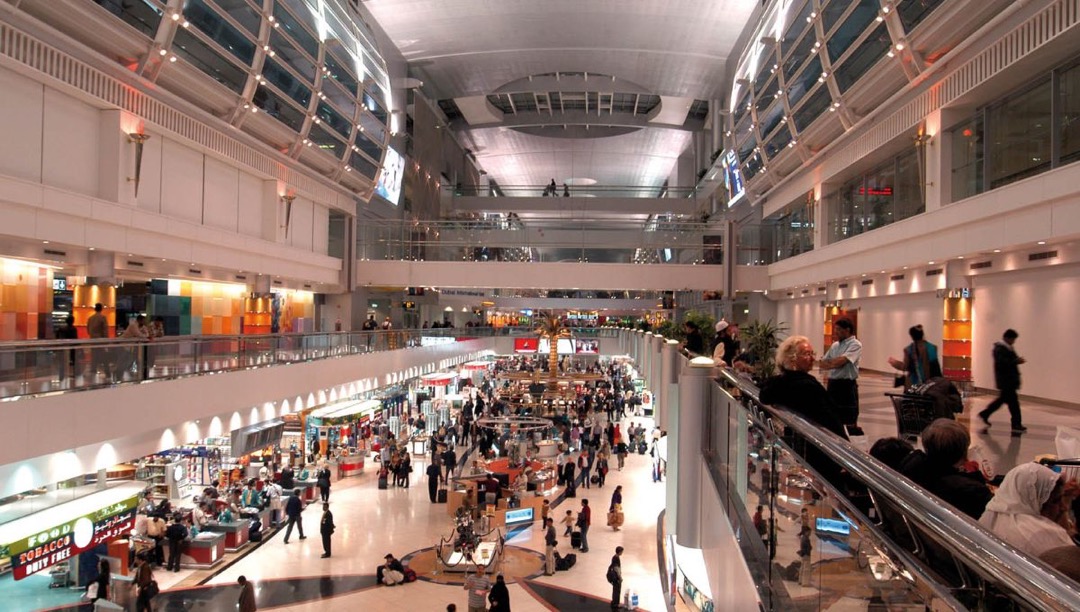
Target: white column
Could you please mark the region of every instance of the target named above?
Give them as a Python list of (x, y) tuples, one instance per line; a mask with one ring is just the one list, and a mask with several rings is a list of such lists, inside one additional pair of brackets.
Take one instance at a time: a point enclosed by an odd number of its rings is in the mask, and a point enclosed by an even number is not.
[(701, 511), (702, 439), (704, 411), (711, 409), (710, 390), (712, 369), (715, 365), (712, 359), (704, 357), (693, 358), (683, 369), (679, 378), (679, 394), (678, 423), (679, 437), (677, 449), (678, 472), (676, 488), (678, 503), (676, 514), (676, 540), (679, 545), (694, 548), (701, 548)]

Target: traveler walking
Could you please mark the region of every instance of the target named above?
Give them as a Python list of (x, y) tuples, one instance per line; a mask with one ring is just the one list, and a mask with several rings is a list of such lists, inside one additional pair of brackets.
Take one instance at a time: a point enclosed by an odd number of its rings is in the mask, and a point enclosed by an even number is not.
[(320, 491), (321, 501), (325, 503), (328, 503), (331, 486), (331, 472), (328, 466), (324, 463), (322, 467), (318, 471), (316, 477), (317, 481), (317, 485)]
[(610, 504), (608, 514), (608, 525), (613, 527), (614, 531), (618, 531), (624, 519), (622, 507), (623, 498), (622, 495), (622, 485), (618, 485), (613, 493)]
[(426, 472), (428, 479), (428, 490), (431, 503), (436, 503), (437, 499), (437, 494), (441, 470), (438, 464), (432, 461), (427, 467)]
[(1016, 354), (1014, 344), (1019, 334), (1011, 328), (1004, 332), (1002, 340), (995, 342), (992, 353), (994, 364), (995, 385), (999, 392), (999, 396), (977, 415), (989, 428), (991, 424), (988, 418), (1004, 404), (1008, 406), (1011, 418), (1012, 433), (1023, 433), (1028, 429), (1023, 426), (1018, 394), (1021, 384), (1019, 366), (1027, 361)]
[(487, 602), (488, 592), (491, 587), (490, 581), (484, 574), (484, 566), (477, 564), (474, 573), (467, 578), (464, 587), (468, 592), (468, 612), (487, 612)]
[(154, 579), (149, 555), (143, 553), (137, 557), (138, 563), (135, 575), (134, 582), (137, 588), (136, 607), (136, 612), (153, 612), (152, 600), (156, 595), (158, 591), (158, 587), (157, 583)]
[(913, 342), (903, 349), (903, 359), (899, 360), (890, 357), (888, 361), (895, 368), (905, 373), (903, 383), (905, 388), (921, 384), (931, 379), (942, 375), (941, 367), (938, 357), (938, 351), (935, 345), (925, 340), (925, 333), (921, 324), (909, 328), (909, 335)]
[(488, 612), (511, 612), (509, 593), (503, 575), (499, 574), (496, 578), (496, 583), (492, 587), (488, 596), (488, 601), (492, 604)]
[(299, 539), (306, 539), (303, 529), (302, 517), (303, 503), (300, 497), (301, 491), (297, 487), (287, 501), (285, 510), (288, 521), (284, 538), (284, 543), (287, 544), (295, 523), (299, 533)]

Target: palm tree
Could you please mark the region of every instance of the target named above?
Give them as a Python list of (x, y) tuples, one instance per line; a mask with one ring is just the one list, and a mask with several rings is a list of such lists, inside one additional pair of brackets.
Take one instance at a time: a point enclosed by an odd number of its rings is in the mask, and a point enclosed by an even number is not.
[(540, 337), (549, 339), (549, 380), (547, 384), (549, 390), (557, 389), (558, 367), (558, 339), (563, 338), (570, 338), (572, 334), (569, 328), (565, 327), (560, 318), (553, 314), (549, 313), (539, 317), (539, 324), (535, 331)]

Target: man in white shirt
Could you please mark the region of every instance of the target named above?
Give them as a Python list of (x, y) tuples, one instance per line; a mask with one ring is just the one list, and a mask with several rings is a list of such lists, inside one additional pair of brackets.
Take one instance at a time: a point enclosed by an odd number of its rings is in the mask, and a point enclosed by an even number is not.
[(862, 350), (862, 344), (855, 336), (854, 324), (848, 318), (840, 318), (833, 323), (835, 341), (818, 364), (820, 369), (828, 371), (827, 392), (841, 412), (837, 415), (842, 423), (847, 426), (851, 434), (860, 436), (861, 432), (857, 424), (859, 413), (859, 402), (857, 381)]

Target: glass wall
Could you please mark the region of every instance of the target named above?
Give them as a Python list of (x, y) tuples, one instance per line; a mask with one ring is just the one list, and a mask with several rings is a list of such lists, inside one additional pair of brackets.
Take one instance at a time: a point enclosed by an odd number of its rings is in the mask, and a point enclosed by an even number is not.
[(950, 168), (952, 179), (951, 201), (956, 201), (1036, 175), (1050, 169), (1080, 160), (1080, 63), (1075, 61), (1041, 77), (1027, 86), (978, 110), (974, 115), (948, 130), (952, 150)]
[(764, 257), (763, 263), (769, 264), (813, 250), (813, 234), (815, 209), (817, 204), (812, 190), (803, 197), (764, 219), (760, 227), (761, 235), (761, 251)]
[(917, 215), (925, 210), (923, 163), (920, 150), (916, 149), (902, 154), (866, 173), (841, 184), (838, 188), (830, 191), (824, 198), (829, 219), (828, 240), (832, 243)]

